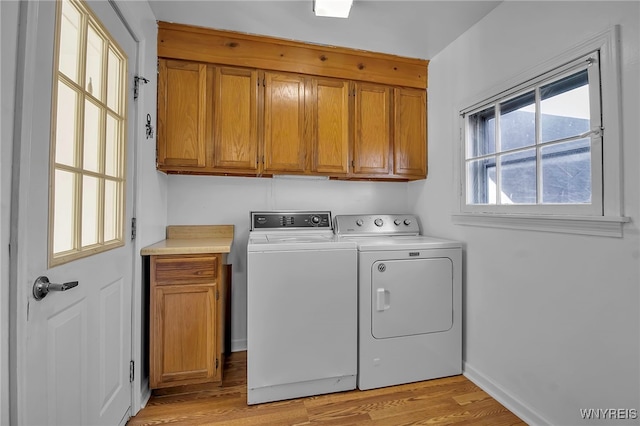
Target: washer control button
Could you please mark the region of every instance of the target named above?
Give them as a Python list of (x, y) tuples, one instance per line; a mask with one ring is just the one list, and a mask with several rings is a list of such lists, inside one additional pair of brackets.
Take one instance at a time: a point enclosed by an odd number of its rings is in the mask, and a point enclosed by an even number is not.
[(409, 219), (405, 219), (404, 222), (405, 225), (408, 226), (413, 222)]
[(384, 223), (382, 219), (381, 218), (377, 218), (376, 220), (375, 218), (374, 224), (379, 227), (381, 227), (383, 224)]
[(312, 215), (311, 218), (311, 222), (316, 225), (320, 223), (321, 219), (318, 215)]
[(356, 225), (358, 226), (362, 226), (363, 224), (363, 220), (361, 219), (357, 219), (356, 221)]
[(394, 222), (395, 225), (398, 226), (403, 222), (399, 219), (395, 219)]

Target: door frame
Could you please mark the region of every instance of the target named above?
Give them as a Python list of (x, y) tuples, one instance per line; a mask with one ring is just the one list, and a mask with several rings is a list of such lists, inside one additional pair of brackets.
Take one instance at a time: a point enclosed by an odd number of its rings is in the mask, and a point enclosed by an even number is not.
[[(19, 197), (19, 183), (28, 180), (31, 165), (21, 163), (22, 156), (31, 149), (31, 129), (34, 105), (33, 81), (38, 77), (36, 50), (37, 32), (32, 30), (38, 27), (39, 20), (40, 2), (20, 2), (17, 44), (17, 67), (15, 83), (15, 103), (13, 136), (12, 173), (10, 208), (9, 311), (9, 351), (8, 397), (9, 413), (2, 413), (3, 418), (9, 418), (10, 424), (19, 424), (28, 408), (24, 386), (19, 383), (26, 377), (25, 351), (27, 346), (26, 333), (26, 318), (29, 306), (23, 301), (28, 300), (32, 283), (28, 283), (26, 262), (21, 260), (28, 258), (28, 251), (20, 242), (25, 240), (26, 223), (17, 219), (28, 210), (26, 197)], [(142, 16), (134, 10), (138, 6), (128, 4), (126, 0), (107, 0), (114, 8), (137, 45), (135, 58), (130, 58), (130, 66), (135, 70), (134, 75), (149, 74), (156, 75), (155, 70), (144, 69), (148, 54), (153, 54), (155, 63), (157, 32), (151, 34), (143, 22), (151, 18), (155, 22), (155, 18), (149, 8), (149, 16)], [(142, 365), (142, 303), (141, 257), (134, 254), (140, 251), (139, 238), (132, 242), (132, 261), (131, 348), (131, 358), (137, 366)], [(139, 209), (138, 184), (140, 170), (138, 162), (139, 142), (144, 140), (146, 129), (142, 125), (143, 109), (151, 107), (147, 103), (152, 102), (155, 117), (155, 91), (146, 103), (143, 94), (129, 107), (134, 109), (134, 139), (127, 143), (134, 143), (133, 174), (128, 178), (133, 180), (133, 217)], [(131, 387), (131, 416), (135, 415), (146, 402), (149, 396), (148, 389), (143, 399), (141, 373), (136, 371)], [(153, 49), (144, 49), (149, 44)]]

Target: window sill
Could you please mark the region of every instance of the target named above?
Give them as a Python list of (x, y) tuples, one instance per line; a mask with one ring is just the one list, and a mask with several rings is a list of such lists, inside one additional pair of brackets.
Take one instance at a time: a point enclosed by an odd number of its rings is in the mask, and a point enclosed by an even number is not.
[(547, 216), (537, 215), (502, 214), (484, 213), (460, 213), (451, 215), (453, 222), (458, 225), (464, 225), (524, 230), (563, 233), (621, 238), (623, 234), (623, 224), (631, 221), (629, 217), (600, 217), (551, 215)]

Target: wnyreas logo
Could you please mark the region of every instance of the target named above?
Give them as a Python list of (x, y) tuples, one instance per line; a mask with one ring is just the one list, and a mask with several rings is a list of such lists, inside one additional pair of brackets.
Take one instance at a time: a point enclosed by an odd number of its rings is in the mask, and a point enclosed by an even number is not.
[(588, 408), (586, 409), (580, 409), (580, 414), (583, 420), (631, 420), (638, 419), (638, 409), (616, 408), (604, 408), (606, 409), (598, 408)]

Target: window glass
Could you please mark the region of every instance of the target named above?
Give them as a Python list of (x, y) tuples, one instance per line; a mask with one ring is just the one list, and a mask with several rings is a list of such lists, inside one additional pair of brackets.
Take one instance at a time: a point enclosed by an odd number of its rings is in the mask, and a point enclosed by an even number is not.
[(587, 138), (569, 142), (549, 145), (541, 148), (542, 180), (542, 203), (591, 203), (591, 166), (590, 139)]
[(53, 101), (54, 129), (52, 140), (52, 154), (51, 217), (49, 264), (52, 266), (123, 245), (124, 221), (122, 216), (124, 209), (125, 120), (126, 103), (126, 57), (85, 4), (76, 0), (64, 0), (59, 3), (57, 48), (58, 56), (58, 67), (54, 72), (57, 83)]
[(590, 111), (588, 78), (587, 69), (544, 86), (540, 87), (541, 133), (541, 141), (544, 142), (566, 138), (582, 134), (590, 130)]
[(593, 193), (593, 172), (602, 170), (602, 135), (599, 130), (601, 119), (598, 110), (590, 103), (600, 99), (599, 70), (597, 66), (597, 52), (563, 66), (564, 71), (553, 71), (520, 88), (500, 99), (495, 99), (466, 115), (466, 161), (466, 206), (486, 206), (481, 211), (529, 212), (530, 206), (597, 206), (591, 212), (602, 212), (601, 191), (595, 201)]
[(500, 104), (500, 121), (499, 125), (500, 131), (500, 147), (501, 151), (505, 151), (518, 148), (535, 145), (535, 97), (534, 92), (529, 92)]

